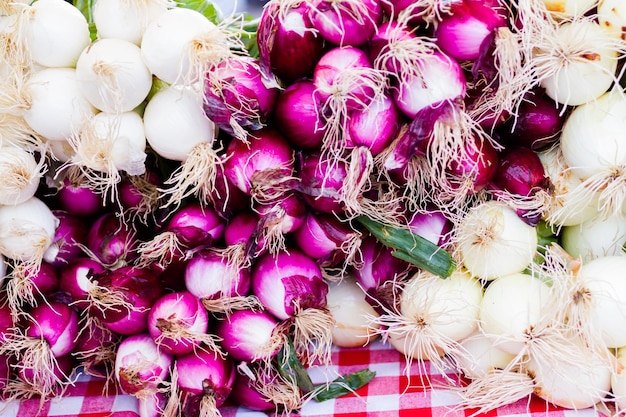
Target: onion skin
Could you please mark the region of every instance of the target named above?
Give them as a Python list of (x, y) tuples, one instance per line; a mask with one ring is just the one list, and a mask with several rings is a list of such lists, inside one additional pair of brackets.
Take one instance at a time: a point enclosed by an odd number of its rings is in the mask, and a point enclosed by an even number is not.
[(320, 152), (311, 152), (313, 153), (301, 154), (299, 165), (300, 179), (301, 179), (300, 190), (304, 199), (309, 206), (321, 212), (328, 213), (342, 213), (345, 207), (339, 191), (342, 186), (347, 174), (347, 166), (343, 163), (332, 163), (328, 159), (322, 160)]
[(180, 242), (186, 247), (191, 249), (203, 246), (210, 246), (215, 242), (220, 240), (223, 236), (225, 225), (224, 221), (215, 210), (208, 206), (203, 206), (196, 202), (192, 202), (176, 211), (168, 222), (165, 229), (166, 231), (175, 233)]
[(222, 320), (217, 324), (216, 333), (222, 340), (221, 344), (228, 354), (235, 360), (244, 361), (265, 360), (275, 356), (278, 352), (281, 346), (277, 346), (273, 351), (265, 352), (277, 328), (278, 322), (272, 315), (265, 311), (243, 310), (232, 312), (226, 320)]
[(66, 179), (63, 184), (63, 185), (58, 191), (57, 196), (61, 209), (72, 215), (83, 217), (93, 216), (98, 214), (103, 207), (102, 197), (90, 189), (82, 186), (72, 184)]
[(80, 216), (73, 215), (63, 210), (53, 210), (52, 212), (59, 221), (59, 225), (56, 230), (53, 244), (58, 247), (58, 252), (56, 256), (50, 263), (53, 267), (61, 267), (67, 265), (68, 263), (82, 254), (82, 250), (78, 244), (85, 242), (89, 228), (87, 222)]
[[(375, 33), (378, 25), (381, 23), (383, 15), (382, 9), (378, 0), (364, 0), (360, 2), (318, 0), (314, 0), (311, 15), (311, 20), (313, 27), (317, 29), (322, 36), (330, 42), (336, 45), (342, 46), (359, 46), (365, 44)], [(354, 5), (357, 4), (365, 8), (360, 8)]]

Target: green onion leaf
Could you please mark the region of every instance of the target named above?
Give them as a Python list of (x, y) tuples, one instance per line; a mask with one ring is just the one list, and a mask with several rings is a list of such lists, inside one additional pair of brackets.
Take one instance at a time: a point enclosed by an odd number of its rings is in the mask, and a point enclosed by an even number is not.
[(329, 384), (318, 384), (314, 387), (316, 388), (315, 400), (321, 402), (336, 398), (347, 394), (353, 392), (367, 384), (375, 377), (376, 373), (367, 369), (363, 370), (341, 376), (333, 381)]

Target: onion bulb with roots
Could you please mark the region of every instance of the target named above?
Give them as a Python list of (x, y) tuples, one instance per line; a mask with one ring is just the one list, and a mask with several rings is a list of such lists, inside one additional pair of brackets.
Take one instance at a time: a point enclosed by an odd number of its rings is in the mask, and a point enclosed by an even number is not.
[(443, 373), (449, 363), (440, 357), (460, 349), (459, 342), (477, 330), (479, 313), (483, 292), (482, 285), (465, 270), (456, 270), (446, 279), (424, 272), (418, 272), (402, 286), (398, 312), (386, 309), (386, 312), (371, 322), (381, 325), (381, 333), (393, 346), (408, 358), (408, 367), (414, 358), (421, 363), (426, 360)]
[(558, 18), (565, 18), (583, 15), (592, 9), (598, 2), (598, 0), (542, 0), (545, 5), (546, 9)]
[(76, 64), (76, 74), (85, 96), (93, 106), (102, 111), (114, 113), (131, 111), (142, 103), (149, 93), (152, 86), (152, 75), (143, 60), (140, 48), (136, 45), (128, 41), (117, 39), (100, 39), (93, 42), (83, 50)]
[(596, 194), (598, 199), (597, 210), (604, 216), (621, 213), (623, 205), (626, 201), (626, 147), (622, 138), (626, 125), (626, 94), (618, 87), (595, 100), (575, 108), (565, 122), (560, 139), (560, 147), (564, 162), (575, 176), (581, 180), (581, 184), (572, 190), (570, 205), (574, 209), (585, 206)]
[(530, 275), (520, 273), (508, 274), (492, 281), (485, 291), (479, 312), (480, 328), (492, 342), (496, 348), (508, 353), (516, 355), (523, 351), (527, 343), (527, 337), (531, 337), (533, 328), (541, 328), (542, 321), (550, 320), (547, 314), (547, 306), (554, 300), (551, 296), (551, 289), (542, 281)]
[(597, 345), (612, 348), (618, 348), (626, 345), (626, 282), (623, 278), (623, 272), (626, 268), (626, 255), (603, 256), (582, 264), (578, 270), (574, 270), (573, 282), (569, 283), (567, 298), (564, 302), (567, 307), (567, 316), (569, 321), (580, 334), (584, 335), (590, 345)]
[(576, 199), (573, 191), (578, 189), (582, 182), (565, 163), (560, 147), (554, 147), (538, 154), (543, 165), (547, 177), (550, 179), (553, 189), (552, 197), (544, 207), (544, 211), (543, 216), (547, 223), (557, 228), (576, 225), (592, 220), (597, 215), (598, 209), (598, 192), (591, 195), (588, 199), (584, 200)]
[(358, 286), (353, 276), (345, 276), (341, 281), (329, 283), (329, 290), (327, 296), (327, 306), (335, 322), (332, 333), (333, 345), (341, 347), (355, 347), (364, 346), (377, 337), (376, 332), (381, 326), (371, 321), (379, 316), (372, 306), (368, 303), (366, 294), (362, 288)]
[(45, 171), (43, 159), (38, 163), (34, 154), (21, 147), (8, 145), (0, 147), (0, 204), (8, 205), (19, 204), (34, 196), (44, 172)]
[(455, 237), (460, 257), (464, 265), (471, 274), (480, 278), (490, 280), (503, 276), (523, 271), (531, 262), (537, 251), (538, 238), (535, 228), (527, 224), (517, 215), (515, 211), (503, 203), (492, 200), (475, 206), (460, 220)]
[(579, 18), (575, 20), (558, 25), (547, 25), (535, 41), (533, 59), (540, 84), (546, 90), (546, 94), (557, 102), (566, 106), (575, 106), (590, 102), (596, 99), (606, 92), (616, 80), (616, 72), (619, 54), (622, 49), (621, 40), (616, 38), (611, 32), (590, 19)]

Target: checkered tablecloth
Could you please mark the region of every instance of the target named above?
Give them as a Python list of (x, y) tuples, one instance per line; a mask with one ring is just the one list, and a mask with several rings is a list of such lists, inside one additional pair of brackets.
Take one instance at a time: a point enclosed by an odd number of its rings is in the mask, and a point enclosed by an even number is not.
[[(405, 364), (400, 353), (378, 341), (365, 348), (347, 349), (336, 349), (333, 355), (333, 366), (328, 368), (314, 368), (309, 371), (314, 382), (323, 382), (327, 375), (343, 374), (368, 368), (378, 374), (369, 384), (355, 393), (322, 403), (308, 402), (301, 411), (301, 416), (314, 417), (329, 417), (333, 416), (350, 417), (465, 417), (472, 414), (472, 410), (459, 410), (456, 406), (460, 400), (453, 391), (443, 388), (443, 376), (427, 366), (422, 370), (414, 363), (410, 372), (411, 378), (406, 377)], [(74, 387), (70, 388), (65, 397), (46, 402), (41, 410), (39, 400), (30, 400), (17, 404), (11, 404), (0, 411), (1, 417), (137, 417), (137, 403), (133, 397), (125, 395), (102, 396), (104, 381), (83, 376), (79, 377)], [(553, 417), (596, 417), (601, 415), (594, 410), (566, 410), (548, 405), (545, 401), (533, 397), (502, 408), (482, 416)], [(221, 408), (222, 417), (267, 417), (265, 413), (256, 412), (233, 406)]]

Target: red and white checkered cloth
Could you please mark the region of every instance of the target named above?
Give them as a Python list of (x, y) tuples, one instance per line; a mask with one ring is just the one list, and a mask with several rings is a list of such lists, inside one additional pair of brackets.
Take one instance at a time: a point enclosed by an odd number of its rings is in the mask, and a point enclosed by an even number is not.
[[(332, 368), (311, 368), (310, 373), (314, 382), (323, 382), (327, 376), (333, 377), (367, 368), (376, 372), (376, 377), (367, 385), (355, 393), (321, 403), (310, 401), (302, 409), (300, 415), (308, 417), (464, 417), (471, 415), (473, 410), (460, 410), (455, 407), (460, 400), (452, 390), (443, 388), (443, 377), (428, 365), (421, 371), (417, 364), (411, 364), (410, 379), (406, 377), (405, 364), (402, 355), (392, 348), (379, 342), (374, 342), (369, 347), (352, 349), (335, 349)], [(137, 417), (137, 403), (134, 397), (126, 395), (101, 396), (105, 384), (102, 380), (81, 376), (65, 397), (46, 402), (41, 410), (39, 400), (30, 400), (11, 405), (0, 412), (1, 417)], [(583, 410), (567, 410), (549, 405), (545, 401), (533, 397), (501, 408), (482, 416), (548, 417), (597, 417), (601, 415), (593, 409)], [(266, 417), (267, 414), (232, 406), (221, 408), (222, 417)]]

